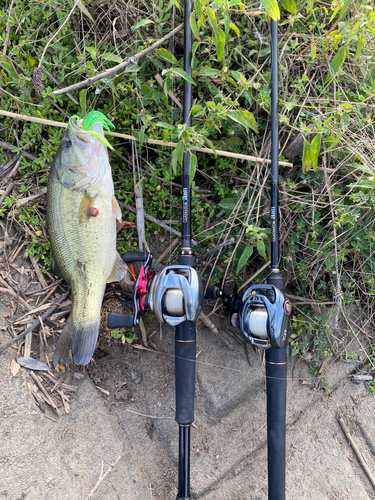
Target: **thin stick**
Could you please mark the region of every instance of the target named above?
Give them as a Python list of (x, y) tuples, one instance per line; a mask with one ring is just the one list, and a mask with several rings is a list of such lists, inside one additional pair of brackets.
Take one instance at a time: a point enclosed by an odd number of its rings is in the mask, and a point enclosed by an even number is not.
[[(0, 115), (22, 120), (38, 123), (50, 126), (55, 126), (65, 128), (67, 127), (67, 123), (53, 121), (41, 118), (9, 112), (10, 111), (0, 110)], [(220, 150), (216, 149), (216, 154), (217, 156), (230, 157), (253, 162), (270, 164), (271, 160), (269, 159), (248, 155)], [(145, 143), (161, 146), (175, 148), (178, 144), (174, 142), (165, 142), (161, 140), (153, 139), (148, 139)], [(115, 137), (131, 140), (137, 140), (134, 136), (115, 132), (109, 133), (105, 131), (105, 134), (111, 135)], [(214, 155), (215, 153), (212, 149), (203, 147), (201, 148), (192, 148), (192, 150)], [(293, 167), (292, 163), (281, 161), (277, 163), (282, 166)], [(21, 154), (28, 158), (27, 153), (21, 151)], [(4, 143), (0, 143), (0, 147), (6, 147)]]
[(88, 86), (97, 81), (108, 77), (115, 74), (119, 71), (131, 64), (133, 64), (139, 59), (140, 59), (159, 47), (166, 41), (183, 29), (183, 24), (180, 24), (179, 26), (169, 33), (145, 49), (131, 57), (127, 58), (121, 63), (112, 68), (108, 69), (104, 72), (93, 77), (87, 79), (83, 81), (53, 92), (54, 95), (60, 95), (80, 89)]
[[(25, 337), (29, 333), (41, 324), (38, 318), (34, 323), (32, 323), (30, 327), (25, 329), (24, 331), (8, 342), (0, 346), (0, 353), (2, 352), (12, 345)], [(54, 312), (59, 306), (70, 294), (70, 289), (64, 293), (56, 303), (42, 315), (41, 314), (41, 319), (44, 320)], [(7, 291), (7, 289), (1, 289), (0, 287), (0, 291), (5, 290)]]
[(180, 238), (176, 238), (164, 251), (156, 260), (155, 263), (161, 263), (164, 258), (169, 254), (170, 254), (173, 249), (177, 246), (180, 241)]
[(256, 277), (265, 269), (270, 265), (271, 261), (269, 260), (255, 273), (243, 284), (241, 286), (238, 290), (239, 291), (245, 287), (252, 281), (254, 281), (255, 277)]
[[(158, 220), (152, 216), (145, 214), (145, 219), (149, 220), (149, 221), (154, 223), (157, 225), (181, 238), (181, 234), (180, 232)], [(133, 213), (136, 213), (136, 209), (131, 206), (119, 201), (118, 200), (119, 205), (123, 207), (129, 211)], [(193, 244), (196, 245), (196, 241), (192, 240)]]
[(19, 296), (10, 288), (6, 288), (0, 287), (0, 292), (3, 293), (7, 293), (9, 294), (16, 299), (18, 298), (19, 301), (23, 307), (29, 311), (32, 311), (33, 309), (26, 301)]
[(64, 22), (60, 27), (54, 34), (50, 39), (46, 45), (41, 56), (38, 66), (39, 69), (42, 65), (43, 59), (48, 48), (52, 41), (66, 24), (70, 18), (73, 13), (75, 9), (75, 8), (80, 1), (81, 0), (76, 0), (72, 8)]
[(338, 421), (353, 450), (361, 464), (368, 477), (374, 488), (375, 490), (375, 479), (371, 472), (362, 455), (362, 454), (357, 446), (354, 441), (343, 419), (341, 417)]
[(6, 55), (10, 32), (11, 27), (10, 22), (10, 18), (13, 8), (15, 1), (16, 0), (12, 0), (9, 10), (8, 20), (6, 30), (6, 36), (4, 44), (3, 53), (4, 57)]
[(99, 479), (94, 487), (86, 498), (85, 500), (90, 500), (93, 496), (93, 495), (98, 488), (102, 482), (110, 472), (112, 472), (117, 464), (121, 457), (121, 455), (119, 455), (117, 459), (113, 462), (109, 468), (105, 473), (100, 475)]

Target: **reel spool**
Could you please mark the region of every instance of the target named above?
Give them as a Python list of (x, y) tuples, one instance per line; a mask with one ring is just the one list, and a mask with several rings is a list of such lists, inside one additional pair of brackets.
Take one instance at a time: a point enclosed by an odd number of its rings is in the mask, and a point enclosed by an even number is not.
[(241, 333), (246, 341), (264, 349), (271, 347), (280, 348), (284, 347), (287, 341), (289, 330), (290, 316), (292, 307), (290, 302), (276, 286), (267, 284), (268, 285), (253, 285), (244, 294), (240, 308), (238, 313), (232, 315), (231, 320), (231, 324), (238, 327)]
[(148, 297), (148, 305), (160, 323), (167, 323), (174, 326), (186, 321), (190, 321), (195, 322), (201, 309), (203, 297), (203, 286), (199, 275), (193, 267), (181, 265), (167, 266), (162, 272), (155, 275), (151, 283), (150, 291)]

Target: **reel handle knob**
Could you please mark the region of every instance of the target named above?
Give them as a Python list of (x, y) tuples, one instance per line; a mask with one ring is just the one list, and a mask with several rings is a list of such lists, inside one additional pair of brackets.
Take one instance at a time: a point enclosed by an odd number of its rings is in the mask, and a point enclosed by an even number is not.
[(109, 313), (107, 321), (107, 324), (108, 328), (112, 329), (117, 328), (133, 328), (134, 324), (135, 316), (130, 314)]
[(205, 293), (204, 298), (207, 299), (217, 299), (222, 297), (223, 295), (223, 293), (221, 289), (215, 286), (208, 286)]
[(150, 254), (146, 252), (141, 252), (127, 251), (122, 257), (123, 261), (128, 264), (135, 262), (146, 262)]

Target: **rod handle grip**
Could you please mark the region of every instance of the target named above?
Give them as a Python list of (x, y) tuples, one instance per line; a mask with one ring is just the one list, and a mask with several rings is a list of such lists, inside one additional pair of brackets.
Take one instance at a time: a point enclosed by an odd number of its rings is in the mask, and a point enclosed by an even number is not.
[(122, 258), (124, 262), (129, 264), (135, 262), (146, 262), (147, 259), (149, 254), (146, 252), (141, 252), (127, 251), (122, 257)]
[(194, 322), (186, 321), (176, 326), (175, 343), (175, 376), (176, 398), (176, 422), (180, 425), (186, 426), (192, 424), (194, 420), (195, 377), (196, 357), (196, 326)]
[(107, 321), (107, 324), (108, 328), (112, 329), (117, 328), (132, 328), (134, 325), (134, 316), (130, 314), (109, 313)]

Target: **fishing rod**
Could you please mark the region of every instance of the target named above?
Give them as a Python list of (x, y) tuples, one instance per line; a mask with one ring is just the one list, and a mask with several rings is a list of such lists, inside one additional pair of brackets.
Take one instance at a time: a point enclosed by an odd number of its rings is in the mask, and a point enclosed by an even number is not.
[[(127, 265), (136, 262), (142, 262), (139, 274), (134, 285), (134, 314), (126, 314), (110, 313), (107, 322), (109, 328), (131, 328), (139, 323), (141, 311), (151, 309), (160, 323), (166, 323), (175, 327), (175, 380), (176, 408), (175, 419), (179, 426), (179, 446), (178, 491), (176, 500), (190, 500), (190, 433), (194, 415), (196, 348), (196, 322), (203, 302), (203, 286), (199, 275), (195, 269), (195, 257), (192, 249), (191, 224), (190, 152), (185, 150), (183, 158), (182, 203), (182, 230), (181, 247), (177, 265), (168, 266), (160, 273), (151, 272), (152, 255), (142, 252), (126, 252), (122, 258)], [(184, 25), (184, 70), (191, 78), (192, 34), (190, 24), (191, 0), (185, 0)], [(186, 126), (191, 126), (192, 87), (190, 82), (184, 80), (184, 94), (183, 119)], [(210, 287), (209, 292), (205, 295), (209, 298), (218, 298), (222, 293), (215, 287)]]
[(283, 295), (284, 285), (284, 280), (279, 268), (278, 171), (278, 61), (277, 36), (277, 22), (271, 20), (271, 177), (271, 207), (270, 211), (271, 229), (271, 271), (267, 278), (267, 284), (252, 285), (239, 300), (235, 289), (231, 298), (226, 298), (225, 303), (231, 315), (231, 324), (238, 327), (245, 340), (253, 345), (265, 350), (266, 366), (267, 412), (268, 495), (268, 500), (285, 500), (285, 455), (286, 421), (287, 346), (291, 309), (291, 302)]

